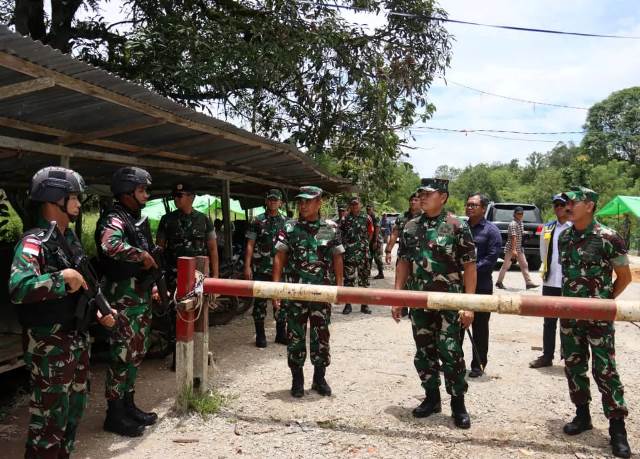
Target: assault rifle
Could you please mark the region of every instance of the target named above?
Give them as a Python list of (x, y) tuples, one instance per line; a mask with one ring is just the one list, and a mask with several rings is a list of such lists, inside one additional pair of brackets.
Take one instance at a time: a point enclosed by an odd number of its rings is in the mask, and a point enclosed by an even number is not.
[[(167, 285), (165, 273), (163, 249), (160, 246), (154, 245), (150, 242), (151, 249), (148, 251), (153, 258), (158, 268), (151, 268), (145, 271), (144, 277), (142, 279), (142, 288), (145, 290), (155, 284), (160, 299), (160, 303), (166, 311), (170, 306), (169, 298), (170, 296)], [(134, 225), (138, 228), (148, 223), (147, 217), (145, 215)]]
[(88, 329), (95, 315), (96, 310), (100, 312), (102, 316), (115, 315), (101, 290), (100, 281), (88, 258), (82, 253), (77, 253), (73, 251), (65, 237), (58, 228), (56, 221), (52, 221), (45, 237), (46, 241), (50, 238), (53, 231), (57, 230), (60, 246), (72, 265), (71, 267), (80, 273), (85, 281), (87, 288), (82, 294), (78, 303), (76, 310), (77, 330), (84, 331)]

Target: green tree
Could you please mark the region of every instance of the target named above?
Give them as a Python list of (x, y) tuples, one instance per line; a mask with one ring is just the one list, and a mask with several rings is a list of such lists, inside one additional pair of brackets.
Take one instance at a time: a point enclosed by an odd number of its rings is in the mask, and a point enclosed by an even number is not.
[(635, 165), (640, 164), (640, 85), (614, 92), (608, 97), (590, 108), (584, 128), (586, 132), (582, 145), (584, 152), (594, 161), (601, 163), (611, 159), (618, 159), (627, 161)]

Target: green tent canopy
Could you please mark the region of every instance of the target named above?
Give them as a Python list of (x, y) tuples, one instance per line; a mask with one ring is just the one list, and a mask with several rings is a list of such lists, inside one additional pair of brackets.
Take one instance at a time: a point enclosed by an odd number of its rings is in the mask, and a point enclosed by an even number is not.
[[(222, 218), (222, 204), (220, 199), (211, 195), (199, 195), (195, 197), (193, 205), (195, 209), (211, 217), (212, 220), (216, 218)], [(165, 207), (162, 198), (158, 198), (147, 202), (142, 214), (148, 217), (151, 222), (159, 222), (160, 218), (166, 213)], [(245, 219), (245, 212), (241, 207), (240, 202), (232, 199), (230, 202), (230, 208), (233, 219)], [(169, 202), (170, 209), (175, 211), (175, 205), (172, 199)]]
[(598, 211), (596, 213), (597, 216), (613, 216), (631, 213), (640, 219), (640, 197), (634, 196), (623, 196), (619, 195), (614, 198)]

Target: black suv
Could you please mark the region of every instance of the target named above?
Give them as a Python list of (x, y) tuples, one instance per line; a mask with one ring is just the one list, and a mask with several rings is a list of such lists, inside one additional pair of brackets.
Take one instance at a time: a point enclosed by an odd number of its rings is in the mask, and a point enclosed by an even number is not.
[(507, 239), (507, 232), (509, 223), (513, 220), (513, 212), (516, 207), (522, 207), (524, 211), (523, 226), (524, 226), (523, 243), (523, 247), (530, 271), (538, 271), (541, 265), (541, 261), (539, 251), (539, 238), (543, 228), (543, 222), (541, 212), (535, 205), (518, 203), (495, 203), (491, 202), (488, 207), (484, 218), (493, 223), (499, 228), (502, 239), (502, 252), (500, 257), (504, 259), (504, 249)]

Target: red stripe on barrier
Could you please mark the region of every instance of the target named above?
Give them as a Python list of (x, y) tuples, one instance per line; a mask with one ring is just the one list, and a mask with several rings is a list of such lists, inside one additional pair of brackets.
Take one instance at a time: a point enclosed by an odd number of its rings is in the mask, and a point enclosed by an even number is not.
[[(194, 288), (195, 282), (195, 274), (196, 260), (192, 257), (179, 257), (177, 261), (177, 273), (176, 298), (182, 298)], [(176, 317), (176, 341), (188, 342), (193, 340), (194, 324), (194, 310), (188, 311), (179, 311)]]
[(600, 300), (597, 302), (592, 299), (583, 298), (521, 295), (521, 307), (520, 314), (527, 316), (548, 317), (569, 318), (595, 320), (602, 320), (613, 321), (616, 317), (617, 306), (614, 300)]
[(204, 292), (210, 294), (214, 294), (245, 297), (253, 297), (254, 282), (241, 280), (227, 279), (208, 278), (204, 280)]

